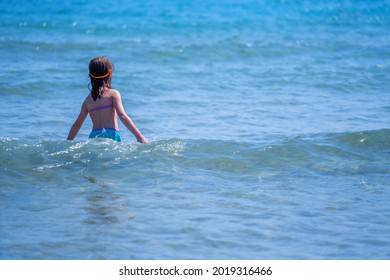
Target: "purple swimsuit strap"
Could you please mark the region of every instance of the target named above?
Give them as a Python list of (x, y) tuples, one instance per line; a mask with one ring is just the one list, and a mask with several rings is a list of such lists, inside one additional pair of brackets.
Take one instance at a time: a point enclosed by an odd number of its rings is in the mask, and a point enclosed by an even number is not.
[(94, 111), (108, 108), (112, 108), (113, 106), (113, 104), (109, 105), (100, 106), (96, 107), (88, 111), (90, 112)]

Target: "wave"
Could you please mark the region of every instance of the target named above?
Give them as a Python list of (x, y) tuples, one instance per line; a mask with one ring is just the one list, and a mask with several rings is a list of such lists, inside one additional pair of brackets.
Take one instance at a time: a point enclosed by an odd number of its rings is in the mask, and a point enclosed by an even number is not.
[(333, 173), (353, 174), (370, 172), (389, 174), (390, 132), (389, 128), (380, 130), (330, 134), (308, 135), (282, 139), (268, 140), (262, 143), (248, 143), (235, 141), (213, 140), (174, 139), (155, 141), (146, 145), (136, 144), (115, 143), (110, 140), (91, 140), (83, 142), (56, 141), (46, 140), (24, 140), (8, 138), (0, 138), (0, 160), (1, 172), (5, 174), (19, 172), (32, 174), (54, 169), (63, 168), (76, 170), (86, 168), (107, 169), (111, 167), (145, 169), (145, 172), (158, 172), (164, 170), (192, 170), (192, 172), (205, 171), (224, 173), (245, 174), (249, 175), (261, 172), (276, 174), (298, 172)]

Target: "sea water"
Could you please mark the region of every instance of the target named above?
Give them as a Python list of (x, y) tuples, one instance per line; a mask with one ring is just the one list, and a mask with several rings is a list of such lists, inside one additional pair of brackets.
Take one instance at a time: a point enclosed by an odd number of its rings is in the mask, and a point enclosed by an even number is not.
[[(390, 32), (390, 3), (385, 0), (361, 1), (357, 0), (303, 1), (230, 0), (56, 1), (0, 1), (0, 90), (2, 103), (0, 114), (0, 259), (390, 259)], [(113, 87), (121, 92), (124, 108), (150, 143), (145, 145), (137, 144), (131, 133), (121, 124), (122, 143), (105, 140), (87, 140), (92, 124), (88, 117), (74, 142), (65, 140), (88, 92), (88, 63), (94, 56), (109, 56), (114, 64)]]

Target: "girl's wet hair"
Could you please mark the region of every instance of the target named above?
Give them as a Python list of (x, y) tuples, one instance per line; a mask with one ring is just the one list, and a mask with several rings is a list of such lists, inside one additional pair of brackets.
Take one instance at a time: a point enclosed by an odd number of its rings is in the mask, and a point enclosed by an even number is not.
[(94, 100), (95, 101), (102, 96), (102, 95), (107, 88), (111, 88), (111, 73), (114, 69), (114, 66), (110, 60), (106, 57), (96, 57), (90, 61), (89, 65), (89, 69), (90, 83), (92, 85), (91, 94)]

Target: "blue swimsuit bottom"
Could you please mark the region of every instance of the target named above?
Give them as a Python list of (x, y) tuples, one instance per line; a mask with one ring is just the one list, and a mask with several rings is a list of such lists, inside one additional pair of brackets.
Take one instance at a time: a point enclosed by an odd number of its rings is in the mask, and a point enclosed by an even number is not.
[(119, 133), (120, 132), (115, 129), (111, 128), (100, 128), (102, 129), (97, 129), (92, 131), (89, 136), (89, 138), (108, 138), (118, 142), (122, 142), (121, 137)]

